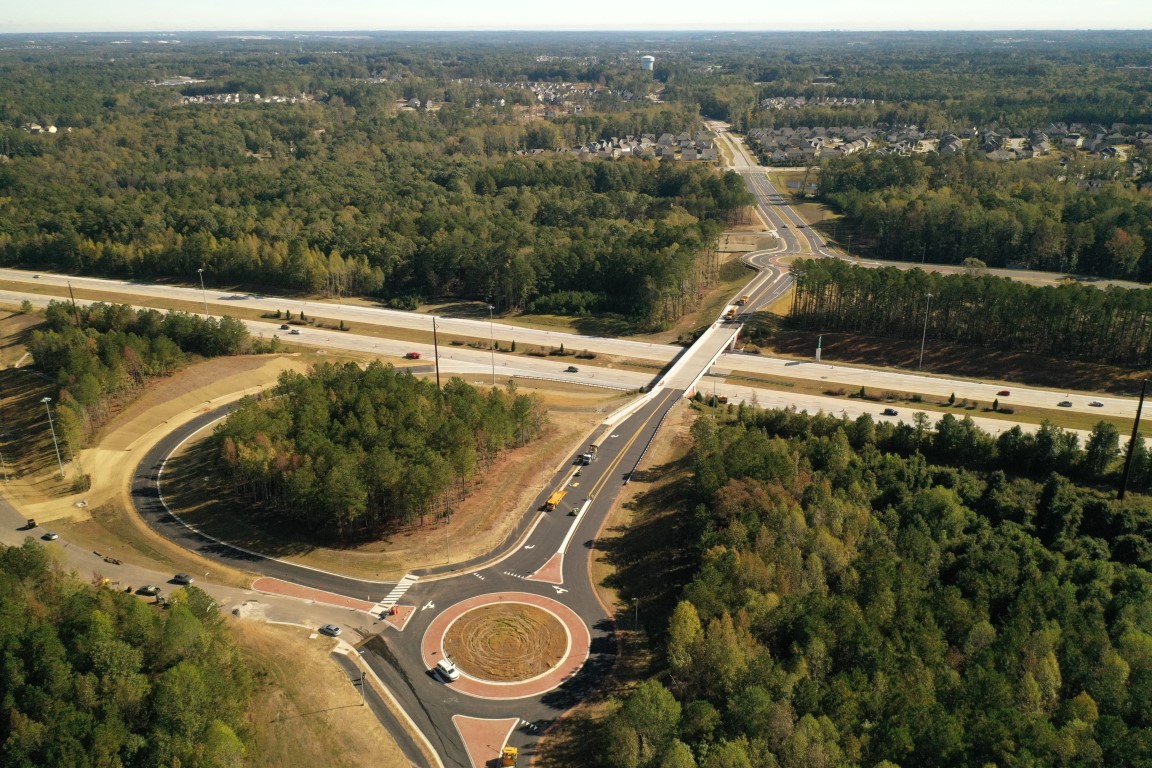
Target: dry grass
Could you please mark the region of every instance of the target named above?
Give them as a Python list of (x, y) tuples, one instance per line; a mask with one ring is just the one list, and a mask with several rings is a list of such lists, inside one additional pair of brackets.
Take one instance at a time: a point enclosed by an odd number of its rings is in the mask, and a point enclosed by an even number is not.
[(558, 664), (568, 651), (568, 638), (564, 628), (554, 615), (538, 607), (521, 604), (488, 605), (469, 611), (454, 622), (444, 639), (445, 651), (464, 672), (483, 680), (505, 682), (526, 680), (544, 673)]
[(252, 745), (248, 765), (258, 768), (292, 768), (318, 765), (335, 768), (375, 768), (408, 764), (399, 748), (368, 707), (361, 705), (360, 693), (329, 654), (335, 642), (326, 638), (309, 639), (310, 631), (300, 628), (231, 619), (230, 626), (256, 676), (257, 689), (247, 716)]

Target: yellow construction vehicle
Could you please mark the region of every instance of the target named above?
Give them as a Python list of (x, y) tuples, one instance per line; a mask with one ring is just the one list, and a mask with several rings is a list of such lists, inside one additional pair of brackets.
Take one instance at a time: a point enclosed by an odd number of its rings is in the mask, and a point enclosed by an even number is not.
[(502, 749), (500, 766), (504, 767), (515, 766), (518, 758), (518, 748), (511, 746), (506, 746)]
[(559, 505), (566, 495), (567, 491), (563, 490), (557, 490), (551, 494), (549, 498), (546, 501), (544, 507), (545, 511), (552, 511)]

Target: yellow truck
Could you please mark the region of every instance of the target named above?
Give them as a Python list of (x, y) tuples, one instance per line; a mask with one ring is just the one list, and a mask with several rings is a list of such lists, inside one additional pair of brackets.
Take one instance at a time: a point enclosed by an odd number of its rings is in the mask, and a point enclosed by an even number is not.
[(544, 507), (545, 511), (552, 511), (559, 505), (566, 495), (567, 491), (563, 490), (557, 490), (552, 493), (546, 501)]
[(500, 766), (503, 768), (512, 767), (516, 766), (518, 755), (518, 748), (511, 746), (505, 746), (502, 751), (501, 755)]
[(736, 311), (737, 311), (735, 307), (729, 308), (725, 317), (725, 322), (734, 322), (736, 318)]
[(740, 306), (746, 305), (750, 299), (750, 295), (742, 295), (735, 303)]

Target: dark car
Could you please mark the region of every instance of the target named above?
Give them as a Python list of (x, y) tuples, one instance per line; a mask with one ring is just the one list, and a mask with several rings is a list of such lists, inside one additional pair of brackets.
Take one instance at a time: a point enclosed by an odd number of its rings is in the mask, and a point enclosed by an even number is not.
[(181, 585), (190, 585), (194, 582), (194, 578), (190, 575), (186, 573), (176, 573), (172, 580), (174, 582)]
[(577, 373), (579, 369), (575, 366), (568, 366), (565, 370), (565, 372), (570, 373)]
[(281, 330), (289, 330), (290, 328), (291, 327), (287, 324), (281, 324), (280, 329)]
[(898, 415), (898, 411), (893, 408), (886, 408), (882, 411), (882, 415), (889, 416), (894, 416)]
[(137, 594), (147, 596), (155, 596), (159, 594), (162, 589), (156, 585), (147, 584), (142, 586), (137, 590)]
[(1066, 400), (1058, 402), (1058, 407), (1071, 408), (1074, 404), (1070, 401)]
[(1010, 396), (1010, 390), (1001, 390), (997, 392), (997, 396), (999, 397), (1003, 397)]

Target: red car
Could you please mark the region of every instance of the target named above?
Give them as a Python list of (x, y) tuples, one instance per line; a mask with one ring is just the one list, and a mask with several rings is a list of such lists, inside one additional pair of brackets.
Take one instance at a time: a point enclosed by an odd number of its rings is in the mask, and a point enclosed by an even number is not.
[(409, 352), (404, 355), (405, 359), (413, 360), (420, 359), (421, 355), (419, 352)]
[(999, 390), (1001, 391), (997, 392), (997, 396), (1003, 397), (1006, 396), (1010, 396), (1010, 391), (1008, 390)]

